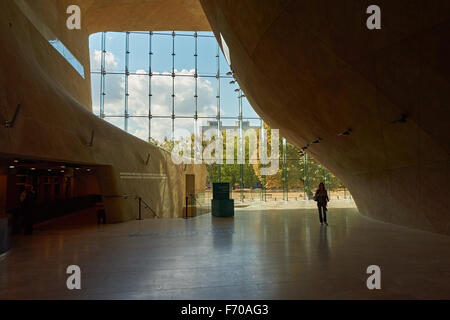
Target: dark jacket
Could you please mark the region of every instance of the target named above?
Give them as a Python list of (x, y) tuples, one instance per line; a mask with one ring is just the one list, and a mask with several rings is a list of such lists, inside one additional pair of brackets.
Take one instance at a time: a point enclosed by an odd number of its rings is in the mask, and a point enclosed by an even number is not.
[(321, 190), (317, 189), (314, 198), (317, 202), (319, 206), (326, 206), (328, 201), (329, 201), (328, 195), (326, 190)]

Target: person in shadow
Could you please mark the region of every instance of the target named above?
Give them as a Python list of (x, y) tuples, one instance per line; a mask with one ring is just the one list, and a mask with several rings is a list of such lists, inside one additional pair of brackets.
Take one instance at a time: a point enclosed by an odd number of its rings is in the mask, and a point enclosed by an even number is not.
[[(315, 194), (314, 199), (317, 203), (319, 214), (319, 219), (321, 224), (323, 224), (328, 225), (327, 220), (326, 214), (327, 210), (327, 204), (329, 201), (327, 191), (323, 182), (321, 182)], [(323, 218), (322, 215), (322, 211), (323, 213)]]
[(20, 198), (22, 209), (21, 208), (23, 218), (24, 234), (27, 235), (31, 235), (33, 231), (34, 216), (34, 212), (36, 203), (36, 193), (32, 185), (27, 184), (24, 191), (21, 195)]

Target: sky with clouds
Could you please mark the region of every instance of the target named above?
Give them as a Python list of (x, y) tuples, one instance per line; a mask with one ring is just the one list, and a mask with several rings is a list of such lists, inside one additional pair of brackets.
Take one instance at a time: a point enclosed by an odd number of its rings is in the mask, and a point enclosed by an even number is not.
[[(194, 132), (194, 119), (185, 117), (193, 117), (195, 113), (195, 80), (193, 76), (195, 72), (195, 42), (194, 37), (183, 35), (194, 33), (178, 32), (175, 38), (175, 102), (174, 106), (176, 115), (175, 124), (175, 129), (183, 129), (187, 132)], [(172, 112), (172, 36), (159, 34), (152, 36), (152, 71), (156, 76), (151, 77), (151, 107), (153, 116), (170, 116)], [(144, 116), (148, 114), (149, 108), (149, 78), (147, 74), (149, 69), (149, 34), (140, 34), (130, 33), (129, 71), (136, 74), (131, 74), (128, 81), (129, 91), (129, 114)], [(197, 81), (198, 103), (198, 115), (209, 119), (198, 119), (198, 125), (206, 125), (207, 120), (215, 120), (217, 109), (217, 78), (216, 80), (218, 46), (214, 37), (198, 37), (198, 72), (200, 76)], [(106, 74), (105, 79), (105, 101), (104, 106), (106, 115), (123, 116), (125, 108), (125, 74)], [(125, 33), (108, 32), (106, 36), (106, 45), (105, 64), (106, 72), (125, 73)], [(220, 96), (221, 116), (228, 117), (237, 117), (239, 113), (239, 103), (238, 94), (235, 90), (238, 84), (229, 84), (231, 78), (220, 78)], [(151, 125), (152, 138), (161, 141), (166, 137), (170, 138), (172, 134), (172, 119), (153, 118)], [(149, 117), (129, 118), (128, 132), (144, 140), (148, 140)], [(101, 33), (90, 36), (91, 71), (101, 71)], [(100, 75), (93, 73), (91, 77), (92, 83), (92, 101), (94, 113), (98, 115), (100, 108)], [(257, 118), (258, 116), (253, 110), (247, 100), (243, 98), (243, 118)], [(219, 63), (221, 76), (229, 72), (229, 67), (221, 51), (219, 49)], [(124, 130), (124, 117), (108, 117), (104, 119)], [(231, 125), (235, 123), (235, 119), (223, 119), (222, 124)], [(250, 120), (253, 125), (259, 125), (259, 120)], [(212, 33), (203, 32), (198, 34), (212, 36)]]

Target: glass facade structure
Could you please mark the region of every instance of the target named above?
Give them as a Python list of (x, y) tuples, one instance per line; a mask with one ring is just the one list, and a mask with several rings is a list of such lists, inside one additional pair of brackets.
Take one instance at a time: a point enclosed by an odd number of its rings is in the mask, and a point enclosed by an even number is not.
[[(250, 128), (256, 130), (267, 127), (253, 109), (238, 84), (212, 32), (162, 31), (131, 31), (129, 32), (105, 32), (92, 35), (90, 39), (92, 96), (94, 113), (103, 119), (142, 139), (170, 150), (176, 142), (188, 136), (197, 135), (207, 129), (213, 129), (219, 132), (233, 128), (239, 130), (239, 140), (243, 142), (243, 132)], [(280, 142), (280, 165), (277, 174), (270, 176), (262, 176), (259, 172), (259, 165), (249, 163), (248, 150), (241, 150), (247, 153), (245, 164), (208, 164), (207, 190), (199, 191), (205, 193), (205, 198), (209, 197), (212, 182), (230, 182), (233, 188), (232, 197), (239, 202), (258, 201), (307, 200), (320, 181), (324, 181), (331, 190), (336, 192), (335, 197), (346, 199), (349, 195), (338, 179), (300, 150), (281, 137)]]

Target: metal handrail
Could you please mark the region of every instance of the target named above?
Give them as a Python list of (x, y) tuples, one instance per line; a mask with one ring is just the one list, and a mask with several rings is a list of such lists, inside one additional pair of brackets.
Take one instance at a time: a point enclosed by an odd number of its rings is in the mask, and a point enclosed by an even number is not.
[(139, 200), (139, 213), (138, 220), (142, 220), (141, 205), (141, 203), (143, 203), (145, 208), (150, 210), (155, 217), (160, 218), (157, 214), (146, 201), (142, 199), (142, 197), (136, 194), (125, 194), (123, 195), (105, 195), (102, 197), (107, 198), (122, 198), (126, 199), (129, 198), (134, 197), (134, 200)]
[(153, 209), (149, 206), (146, 201), (141, 198), (143, 197), (138, 196), (139, 202), (139, 220), (142, 220), (141, 213), (141, 202), (144, 203), (145, 208), (149, 209), (153, 214), (155, 217), (159, 218), (159, 217)]

